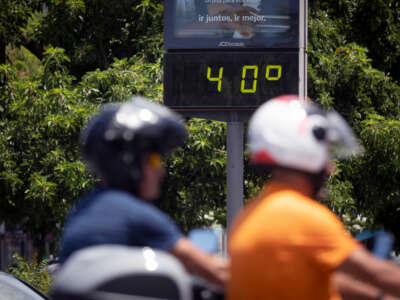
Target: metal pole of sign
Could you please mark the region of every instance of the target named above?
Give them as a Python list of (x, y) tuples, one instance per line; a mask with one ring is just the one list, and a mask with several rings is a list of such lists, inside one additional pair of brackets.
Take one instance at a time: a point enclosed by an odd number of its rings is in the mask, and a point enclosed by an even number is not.
[(231, 226), (234, 219), (243, 206), (243, 175), (244, 171), (243, 154), (244, 143), (243, 136), (243, 122), (227, 122), (227, 225), (228, 231)]
[(307, 97), (307, 31), (308, 25), (307, 21), (308, 17), (307, 15), (308, 5), (308, 1), (300, 1), (299, 6), (299, 12), (300, 10), (299, 19), (299, 96), (306, 100)]

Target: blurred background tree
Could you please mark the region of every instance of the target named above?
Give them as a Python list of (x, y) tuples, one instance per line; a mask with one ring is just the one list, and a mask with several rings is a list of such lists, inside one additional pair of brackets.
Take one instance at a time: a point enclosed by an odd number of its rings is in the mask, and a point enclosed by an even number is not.
[(330, 179), (328, 203), (344, 220), (353, 234), (365, 228), (375, 229), (382, 226), (395, 234), (396, 238), (400, 241), (400, 230), (398, 226), (400, 219), (400, 155), (398, 143), (400, 130), (400, 80), (399, 73), (400, 27), (400, 3), (396, 1), (365, 0), (351, 1), (318, 1), (310, 0), (309, 38), (309, 96), (327, 108), (335, 108), (344, 116), (359, 136), (365, 151), (362, 157), (346, 162), (338, 162), (336, 174)]
[(151, 62), (161, 58), (162, 44), (163, 0), (123, 0), (119, 1), (93, 0), (39, 0), (29, 1), (1, 0), (0, 25), (1, 48), (0, 63), (5, 63), (5, 46), (11, 44), (17, 47), (24, 46), (41, 61), (45, 49), (50, 46), (65, 49), (65, 53), (70, 59), (68, 67), (71, 74), (79, 78), (87, 72), (97, 68), (104, 69), (108, 68), (115, 58), (125, 58), (137, 53), (143, 53)]

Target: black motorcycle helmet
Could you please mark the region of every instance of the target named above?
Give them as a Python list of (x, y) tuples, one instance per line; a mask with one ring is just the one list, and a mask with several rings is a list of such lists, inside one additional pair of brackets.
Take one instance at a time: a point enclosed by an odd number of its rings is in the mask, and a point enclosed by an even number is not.
[(141, 164), (144, 156), (154, 153), (164, 155), (179, 146), (183, 145), (188, 134), (179, 115), (162, 105), (149, 101), (142, 97), (134, 96), (127, 103), (111, 104), (104, 107), (102, 111), (91, 119), (81, 134), (80, 141), (83, 158), (96, 175), (107, 183), (107, 187), (121, 189), (137, 195), (138, 184), (142, 175)]

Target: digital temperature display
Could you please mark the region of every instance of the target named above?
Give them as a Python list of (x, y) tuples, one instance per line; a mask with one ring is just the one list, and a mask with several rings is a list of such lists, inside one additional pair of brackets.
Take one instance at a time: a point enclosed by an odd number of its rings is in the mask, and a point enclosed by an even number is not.
[(269, 99), (284, 94), (297, 94), (299, 73), (298, 58), (298, 52), (212, 52), (190, 53), (167, 53), (164, 57), (164, 101), (167, 106), (178, 108), (253, 108), (257, 107)]

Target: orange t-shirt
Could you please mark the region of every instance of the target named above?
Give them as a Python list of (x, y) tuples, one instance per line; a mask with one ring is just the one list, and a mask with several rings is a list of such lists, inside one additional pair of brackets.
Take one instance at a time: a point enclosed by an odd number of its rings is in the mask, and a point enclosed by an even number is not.
[(270, 182), (263, 190), (239, 215), (235, 222), (228, 241), (228, 249), (231, 262), (231, 280), (228, 286), (228, 300), (254, 300), (269, 299), (284, 300), (288, 299), (305, 300), (331, 300), (340, 298), (331, 284), (330, 278), (334, 269), (342, 263), (359, 244), (347, 233), (340, 220), (325, 206), (278, 182)]

